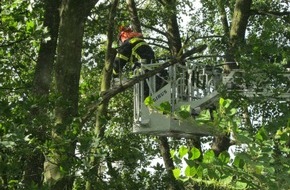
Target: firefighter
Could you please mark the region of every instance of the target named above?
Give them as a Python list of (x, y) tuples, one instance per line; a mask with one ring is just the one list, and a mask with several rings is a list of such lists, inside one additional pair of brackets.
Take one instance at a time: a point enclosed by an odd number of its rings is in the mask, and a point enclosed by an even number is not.
[(113, 67), (113, 74), (114, 80), (116, 83), (120, 77), (118, 76), (122, 73), (124, 66), (128, 63), (130, 63), (133, 68), (136, 64), (142, 60), (142, 63), (150, 64), (155, 58), (154, 52), (150, 46), (144, 41), (143, 36), (141, 33), (135, 32), (129, 27), (120, 26), (120, 32), (118, 36), (119, 37), (120, 47), (118, 48)]

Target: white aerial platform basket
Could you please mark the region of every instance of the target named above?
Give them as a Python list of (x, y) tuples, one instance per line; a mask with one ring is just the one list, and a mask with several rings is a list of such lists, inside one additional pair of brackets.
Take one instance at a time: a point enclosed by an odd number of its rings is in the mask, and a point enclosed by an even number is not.
[[(173, 65), (165, 70), (166, 74), (160, 73), (138, 83), (134, 87), (134, 114), (133, 133), (161, 136), (183, 137), (188, 138), (196, 136), (206, 136), (213, 135), (218, 132), (218, 129), (208, 126), (200, 124), (194, 120), (194, 114), (200, 110), (211, 108), (216, 103), (219, 98), (219, 94), (217, 91), (217, 87), (223, 84), (229, 92), (233, 91), (233, 85), (238, 85), (235, 81), (236, 78), (243, 74), (244, 70), (234, 70), (228, 74), (223, 74), (221, 68), (213, 66), (179, 65)], [(266, 92), (258, 92), (253, 88), (247, 88), (234, 89), (234, 91), (245, 97), (252, 98), (263, 96), (272, 96), (275, 90), (275, 86), (272, 93), (268, 88)], [(153, 109), (146, 106), (144, 102), (145, 99), (149, 94), (152, 98), (153, 102), (153, 106), (159, 107), (161, 103), (168, 102), (171, 108), (171, 113), (164, 114), (157, 109)], [(190, 106), (193, 117), (189, 119), (179, 119), (175, 117), (175, 112), (182, 106)], [(141, 68), (135, 71), (135, 75), (143, 74), (146, 70), (149, 71), (161, 65), (163, 63), (159, 63), (155, 64), (141, 64)], [(289, 100), (290, 98), (290, 90), (288, 86), (284, 88), (283, 92), (274, 97), (278, 99)], [(285, 78), (285, 79), (290, 81), (290, 73), (282, 74)]]
[[(193, 118), (184, 120), (177, 119), (173, 113), (183, 105), (189, 105), (193, 111), (204, 105), (217, 99), (217, 92), (209, 93), (212, 89), (208, 88), (203, 90), (193, 84), (191, 79), (188, 74), (189, 69), (185, 66), (178, 66), (174, 65), (165, 70), (166, 74), (158, 74), (146, 80), (139, 83), (134, 86), (134, 118), (133, 131), (134, 133), (145, 134), (160, 136), (186, 137), (199, 136), (205, 136), (212, 135), (214, 128), (198, 124)], [(168, 102), (171, 107), (171, 114), (163, 114), (157, 110), (148, 108), (144, 103), (145, 96), (149, 96), (151, 96), (155, 106), (159, 106), (162, 102)], [(159, 64), (152, 64), (148, 65), (142, 65), (140, 73), (142, 74), (146, 70), (151, 70), (161, 65)], [(197, 80), (206, 82), (207, 79), (203, 80), (200, 76), (205, 77), (205, 73), (202, 74), (196, 77)], [(160, 87), (161, 83), (166, 83)], [(145, 89), (147, 84), (147, 94)], [(191, 103), (195, 101), (195, 105)], [(148, 93), (149, 88), (149, 94)]]
[[(144, 103), (141, 103), (140, 110), (136, 111), (141, 115), (135, 117), (133, 128), (133, 133), (146, 134), (160, 136), (164, 136), (183, 137), (187, 138), (194, 136), (205, 136), (212, 134), (212, 130), (211, 127), (204, 126), (200, 125), (192, 119), (186, 120), (180, 120), (169, 114), (164, 114), (156, 110), (148, 108)], [(153, 104), (157, 107), (163, 100), (167, 101), (171, 99), (170, 97), (171, 92), (170, 89), (172, 85), (168, 84), (154, 94), (152, 95), (152, 99), (156, 100), (158, 96), (163, 95)]]

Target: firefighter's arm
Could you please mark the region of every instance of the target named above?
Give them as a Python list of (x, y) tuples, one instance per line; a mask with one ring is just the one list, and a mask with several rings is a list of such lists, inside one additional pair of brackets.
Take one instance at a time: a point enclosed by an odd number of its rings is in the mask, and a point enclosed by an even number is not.
[(129, 59), (128, 57), (120, 53), (117, 53), (117, 54), (114, 61), (113, 68), (113, 76), (115, 77), (119, 76), (118, 75), (122, 70), (124, 66), (125, 66)]

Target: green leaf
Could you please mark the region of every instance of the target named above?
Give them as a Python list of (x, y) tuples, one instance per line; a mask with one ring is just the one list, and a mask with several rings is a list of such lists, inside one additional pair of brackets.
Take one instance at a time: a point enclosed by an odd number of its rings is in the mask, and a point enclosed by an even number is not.
[(177, 179), (181, 176), (180, 175), (181, 172), (179, 168), (175, 168), (174, 170), (173, 168), (173, 174), (176, 179)]
[(260, 174), (261, 174), (264, 168), (264, 166), (262, 165), (256, 165), (255, 168), (255, 173)]
[(203, 110), (205, 111), (202, 111), (196, 119), (196, 121), (203, 122), (205, 121), (206, 122), (211, 120), (210, 112), (207, 110)]
[(252, 141), (251, 137), (250, 139), (247, 133), (239, 133), (239, 131), (238, 131), (234, 133), (235, 137), (235, 138), (238, 142), (243, 143), (247, 143), (252, 142)]
[(194, 160), (199, 158), (201, 154), (200, 150), (194, 147), (191, 149), (191, 155), (192, 155), (190, 159), (193, 160)]
[(35, 23), (32, 21), (27, 21), (26, 24), (26, 31), (28, 32), (33, 30), (35, 26)]
[(230, 105), (232, 101), (233, 100), (220, 98), (219, 102), (220, 106), (224, 108), (228, 108)]
[(179, 149), (179, 155), (181, 159), (185, 154), (189, 153), (188, 152), (188, 148), (184, 147), (186, 146), (181, 146)]
[(209, 178), (214, 179), (219, 179), (220, 172), (219, 174), (218, 170), (210, 168), (208, 168), (206, 172), (207, 172), (207, 176), (209, 176)]
[(182, 105), (181, 107), (180, 105), (180, 110), (184, 111), (189, 112), (191, 111), (190, 106), (191, 105)]
[(289, 133), (284, 133), (281, 135), (280, 142), (282, 144), (288, 144), (286, 143), (290, 141), (290, 138)]
[(271, 174), (275, 174), (275, 168), (273, 167), (267, 167), (265, 168), (264, 168), (268, 175)]
[(223, 105), (225, 101), (225, 99), (221, 98), (220, 97), (219, 104), (219, 105)]
[(268, 139), (267, 134), (264, 127), (262, 127), (258, 132), (255, 137), (256, 139), (256, 140), (260, 141), (264, 141)]
[(149, 96), (145, 98), (144, 103), (146, 106), (151, 106), (155, 103), (154, 102), (151, 96)]
[(197, 173), (196, 173), (199, 178), (202, 178), (203, 174), (203, 170), (204, 170), (202, 166), (200, 164), (197, 169)]
[(230, 108), (229, 114), (230, 116), (234, 116), (237, 112), (237, 109), (236, 108), (232, 108), (231, 110)]
[(259, 133), (258, 132), (255, 136), (256, 140), (263, 141), (263, 138), (261, 134)]
[(233, 165), (238, 168), (243, 169), (243, 168), (245, 164), (244, 160), (237, 156), (236, 156), (233, 162)]
[(247, 183), (239, 181), (237, 181), (236, 184), (236, 188), (239, 189), (246, 189), (247, 185)]
[(191, 116), (190, 112), (184, 111), (185, 110), (181, 110), (179, 111), (178, 112), (179, 116), (183, 119), (189, 118)]
[(170, 152), (171, 157), (172, 159), (175, 155), (175, 151), (171, 149)]
[(221, 153), (220, 153), (218, 157), (220, 161), (224, 164), (228, 164), (230, 160), (230, 156), (228, 152), (223, 152)]
[(185, 161), (187, 165), (191, 167), (191, 166), (195, 166), (196, 165), (196, 161), (187, 159), (185, 157), (184, 161)]
[(226, 177), (221, 179), (220, 182), (225, 185), (230, 184), (232, 181), (233, 176), (228, 176)]
[(213, 150), (209, 150), (207, 151), (206, 151), (203, 157), (203, 163), (212, 163), (214, 161), (215, 157), (214, 151)]
[(228, 99), (227, 98), (226, 103), (224, 106), (225, 108), (229, 108), (229, 107), (232, 102), (232, 100)]
[(183, 105), (179, 108), (181, 109), (178, 111), (179, 116), (184, 119), (185, 119), (191, 116), (191, 110), (190, 105)]
[(171, 111), (171, 106), (169, 102), (162, 102), (160, 105), (160, 106), (159, 110), (166, 113), (170, 113)]
[(202, 172), (203, 176), (206, 176), (204, 177), (208, 176), (209, 178), (208, 173), (209, 175), (209, 169), (208, 168), (204, 168)]
[(194, 177), (197, 173), (197, 171), (195, 167), (193, 166), (194, 167), (187, 166), (185, 170), (185, 176), (189, 176)]

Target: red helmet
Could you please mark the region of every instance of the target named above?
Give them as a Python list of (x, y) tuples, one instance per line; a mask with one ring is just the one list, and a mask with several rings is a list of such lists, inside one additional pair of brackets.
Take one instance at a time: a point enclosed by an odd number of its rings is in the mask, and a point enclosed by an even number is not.
[(122, 43), (123, 42), (128, 39), (135, 37), (143, 37), (143, 35), (141, 33), (135, 32), (129, 27), (120, 26), (119, 29), (120, 31), (119, 35), (119, 39)]

